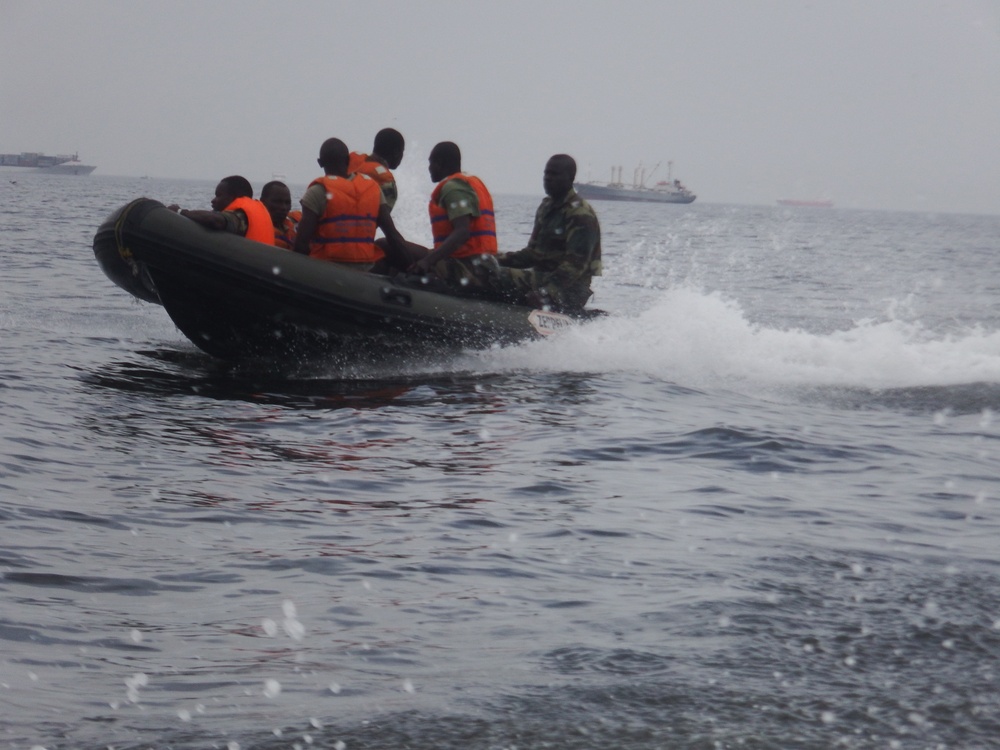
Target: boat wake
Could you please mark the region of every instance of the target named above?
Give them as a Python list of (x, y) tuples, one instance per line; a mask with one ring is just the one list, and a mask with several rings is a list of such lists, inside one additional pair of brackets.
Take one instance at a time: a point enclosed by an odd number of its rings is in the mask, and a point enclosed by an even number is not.
[(595, 372), (633, 372), (663, 378), (688, 387), (736, 387), (740, 382), (764, 385), (888, 389), (985, 383), (1000, 384), (1000, 332), (973, 328), (960, 333), (936, 334), (917, 322), (892, 319), (884, 321), (860, 321), (850, 328), (829, 333), (813, 333), (797, 328), (773, 328), (751, 322), (739, 305), (719, 295), (683, 286), (667, 290), (651, 307), (631, 317), (608, 316), (575, 328), (550, 339), (476, 354), (479, 367), (496, 370), (520, 369)]

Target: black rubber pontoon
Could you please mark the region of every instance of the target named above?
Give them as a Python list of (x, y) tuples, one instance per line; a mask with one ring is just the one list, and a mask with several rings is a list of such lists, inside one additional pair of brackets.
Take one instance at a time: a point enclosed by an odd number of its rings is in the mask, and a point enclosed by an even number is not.
[(534, 338), (572, 324), (571, 317), (500, 302), (431, 291), (392, 278), (360, 272), (225, 233), (210, 231), (170, 210), (156, 200), (142, 198), (121, 207), (102, 224), (94, 238), (94, 252), (99, 265), (113, 282), (141, 300), (162, 304), (175, 324), (194, 344), (211, 355), (230, 360), (296, 354), (329, 354), (341, 350), (416, 345), (479, 348)]

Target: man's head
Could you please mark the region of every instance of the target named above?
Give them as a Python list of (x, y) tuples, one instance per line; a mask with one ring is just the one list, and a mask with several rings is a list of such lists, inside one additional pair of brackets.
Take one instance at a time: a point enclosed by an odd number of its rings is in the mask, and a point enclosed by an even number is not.
[(324, 169), (327, 175), (346, 177), (348, 173), (349, 151), (345, 143), (338, 138), (329, 138), (321, 145), (318, 161), (319, 165)]
[(215, 191), (215, 195), (211, 202), (213, 210), (222, 211), (235, 200), (240, 197), (253, 198), (253, 190), (249, 181), (244, 177), (237, 175), (233, 175), (222, 179), (218, 184)]
[(291, 196), (290, 191), (286, 184), (280, 181), (272, 181), (265, 184), (261, 191), (260, 199), (267, 209), (271, 216), (273, 225), (281, 227), (291, 208)]
[(459, 148), (454, 142), (440, 142), (434, 146), (430, 154), (428, 167), (432, 182), (439, 182), (449, 176), (461, 171), (461, 153)]
[(383, 158), (390, 169), (396, 169), (402, 161), (405, 145), (403, 137), (397, 130), (390, 128), (384, 128), (376, 134), (373, 146), (373, 154)]
[(543, 175), (543, 187), (546, 195), (556, 199), (564, 197), (572, 188), (576, 173), (576, 162), (572, 157), (566, 154), (558, 154), (551, 157), (546, 163)]

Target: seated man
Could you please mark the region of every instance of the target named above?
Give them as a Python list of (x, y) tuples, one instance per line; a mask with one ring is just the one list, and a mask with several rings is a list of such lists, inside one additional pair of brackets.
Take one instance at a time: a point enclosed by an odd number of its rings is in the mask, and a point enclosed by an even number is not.
[(213, 211), (180, 209), (178, 205), (172, 205), (168, 208), (210, 229), (230, 232), (264, 244), (274, 245), (274, 233), (272, 221), (267, 209), (261, 202), (253, 199), (252, 185), (242, 176), (235, 175), (221, 179), (217, 186), (211, 203)]
[(497, 251), (497, 239), (492, 197), (480, 178), (461, 172), (461, 154), (458, 146), (451, 142), (440, 142), (432, 149), (429, 159), (429, 172), (432, 180), (438, 183), (431, 195), (429, 210), (434, 246), (432, 250), (410, 243), (411, 250), (421, 258), (409, 268), (409, 272), (424, 274), (432, 272), (451, 285), (460, 288), (475, 288), (483, 286), (489, 264), (495, 266), (494, 257)]
[(494, 283), (501, 295), (513, 302), (560, 311), (581, 311), (592, 294), (591, 278), (602, 273), (599, 223), (593, 209), (573, 188), (576, 171), (575, 159), (565, 154), (557, 154), (547, 161), (543, 176), (543, 185), (546, 195), (536, 213), (533, 229), (527, 246), (520, 251), (505, 253), (497, 258), (500, 268)]
[(376, 134), (371, 155), (355, 152), (351, 152), (348, 168), (349, 173), (359, 172), (368, 176), (378, 183), (386, 200), (386, 204), (391, 212), (398, 197), (396, 182), (391, 170), (397, 168), (402, 161), (405, 145), (403, 137), (396, 129), (384, 128)]
[(265, 184), (261, 191), (260, 200), (265, 206), (270, 214), (274, 231), (275, 245), (283, 249), (291, 249), (294, 243), (297, 224), (302, 212), (291, 212), (291, 192), (285, 183), (278, 181), (272, 181)]
[[(383, 195), (377, 183), (363, 174), (348, 174), (349, 153), (346, 145), (340, 139), (330, 138), (322, 144), (318, 161), (325, 175), (313, 181), (301, 199), (302, 213), (293, 247), (294, 252), (342, 264), (360, 271), (368, 271), (386, 254), (395, 265), (405, 266), (411, 262), (403, 240), (393, 223)], [(386, 239), (384, 249), (375, 245), (376, 228), (382, 229)]]

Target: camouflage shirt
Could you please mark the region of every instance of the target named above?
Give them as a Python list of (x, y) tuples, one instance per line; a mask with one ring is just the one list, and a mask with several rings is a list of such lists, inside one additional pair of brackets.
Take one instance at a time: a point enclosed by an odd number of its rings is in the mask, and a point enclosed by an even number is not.
[(547, 195), (537, 210), (533, 229), (527, 247), (519, 251), (507, 253), (498, 258), (500, 265), (515, 268), (533, 268), (536, 274), (538, 290), (555, 299), (561, 298), (564, 292), (586, 290), (586, 297), (590, 297), (590, 283), (593, 276), (601, 275), (602, 270), (599, 222), (591, 206), (571, 188), (565, 197), (557, 201)]
[(229, 211), (224, 211), (220, 212), (225, 222), (224, 231), (245, 237), (248, 229), (248, 218), (245, 212), (240, 209), (236, 209)]

